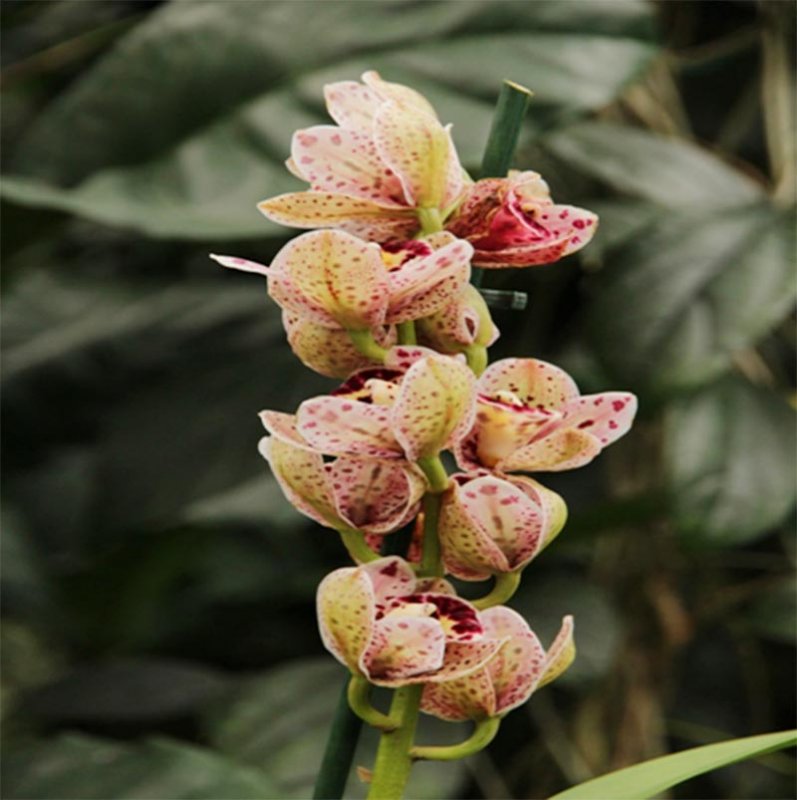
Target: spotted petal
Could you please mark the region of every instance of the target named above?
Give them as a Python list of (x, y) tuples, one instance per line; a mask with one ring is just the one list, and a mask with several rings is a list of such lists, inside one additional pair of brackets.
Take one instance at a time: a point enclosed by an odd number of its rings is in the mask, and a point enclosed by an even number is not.
[(368, 578), (373, 589), (377, 611), (383, 611), (389, 602), (398, 598), (412, 593), (416, 586), (415, 574), (407, 562), (397, 556), (389, 556), (363, 565), (360, 569)]
[(313, 450), (312, 446), (301, 436), (296, 427), (296, 416), (276, 411), (266, 410), (259, 413), (260, 419), (265, 429), (274, 437), (298, 447), (310, 450)]
[(565, 616), (562, 626), (556, 638), (547, 652), (542, 674), (535, 688), (540, 688), (558, 678), (575, 660), (576, 650), (573, 635), (573, 616)]
[(504, 714), (526, 702), (536, 687), (544, 671), (546, 654), (536, 635), (532, 632), (524, 619), (516, 612), (506, 607), (499, 606), (482, 611), (481, 616), (486, 630), (491, 637), (507, 640), (495, 657), (487, 664), (486, 669), (490, 676), (496, 696), (495, 714)]
[(352, 527), (373, 534), (386, 534), (398, 529), (415, 517), (419, 508), (419, 502), (425, 492), (426, 482), (414, 469), (401, 463), (339, 457), (328, 469), (330, 482), (334, 489), (334, 502), (338, 515)]
[(383, 80), (377, 71), (368, 71), (362, 74), (363, 82), (384, 101), (392, 101), (403, 107), (412, 108), (427, 114), (432, 117), (436, 117), (435, 111), (431, 104), (418, 92), (404, 85)]
[(637, 399), (633, 394), (622, 392), (607, 392), (601, 394), (589, 395), (570, 401), (564, 410), (561, 426), (576, 429), (593, 435), (603, 447), (612, 443), (629, 431), (637, 409)]
[(560, 428), (534, 442), (516, 450), (498, 463), (495, 468), (504, 471), (561, 471), (575, 468), (585, 465), (594, 459), (601, 451), (600, 442), (593, 436), (585, 432), (567, 428)]
[(573, 380), (565, 371), (550, 363), (535, 359), (507, 358), (495, 362), (488, 367), (479, 380), (479, 392), (489, 396), (494, 396), (500, 392), (511, 392), (526, 406), (553, 410), (559, 408), (569, 401), (579, 397), (578, 388)]
[(315, 191), (339, 193), (372, 201), (381, 207), (405, 208), (402, 185), (396, 176), (386, 170), (374, 144), (370, 131), (348, 130), (334, 126), (317, 126), (295, 132), (292, 142), (292, 159), (297, 168)]
[(426, 617), (409, 616), (405, 617), (397, 616), (376, 622), (371, 643), (361, 658), (361, 668), (372, 683), (384, 686), (399, 686), (414, 682), (423, 682), (427, 674), (439, 670), (443, 664), (446, 648), (445, 635), (441, 626), (437, 620)]
[(374, 624), (374, 593), (367, 575), (361, 568), (343, 568), (334, 571), (325, 577), (319, 586), (317, 594), (317, 613), (322, 641), (325, 647), (342, 663), (353, 671), (362, 673), (360, 662), (361, 657), (371, 641)]
[(470, 258), (474, 249), (470, 244), (446, 234), (451, 239), (429, 255), (411, 259), (399, 268), (389, 273), (390, 297), (386, 319), (387, 323), (397, 323), (426, 317), (438, 311), (459, 295), (468, 283), (470, 276)]
[(299, 511), (322, 525), (335, 529), (342, 527), (342, 523), (336, 511), (329, 480), (321, 455), (296, 446), (275, 437), (263, 437), (258, 444), (259, 452), (268, 462), (277, 481), (290, 503)]
[(410, 210), (383, 207), (369, 200), (331, 192), (306, 191), (283, 194), (258, 203), (258, 208), (266, 217), (279, 224), (300, 228), (338, 228), (370, 241), (406, 240), (414, 235), (419, 227), (415, 214)]
[(336, 396), (323, 396), (303, 401), (297, 412), (297, 429), (310, 445), (321, 452), (332, 455), (348, 455), (390, 458), (401, 458), (402, 450), (391, 431), (391, 413), (389, 407), (368, 404)]
[(495, 715), (496, 702), (494, 689), (486, 665), (463, 677), (443, 682), (429, 683), (424, 687), (421, 704), (421, 710), (438, 718), (449, 721), (477, 720)]
[(486, 638), (478, 641), (463, 643), (452, 642), (447, 645), (443, 666), (434, 674), (427, 676), (425, 680), (419, 680), (413, 682), (441, 682), (469, 675), (483, 666), (495, 655), (503, 644), (503, 640)]
[(403, 378), (399, 395), (390, 413), (390, 422), (396, 438), (411, 461), (435, 455), (455, 441), (459, 440), (471, 427), (475, 410), (475, 380), (469, 368), (456, 359), (443, 356), (431, 356), (413, 364)]
[(433, 346), (436, 350), (447, 353), (458, 352), (474, 343), (488, 347), (496, 341), (500, 334), (490, 316), (489, 310), (482, 296), (474, 286), (467, 284), (460, 294), (434, 314), (416, 322), (416, 327), (420, 340)]
[(374, 141), (381, 159), (398, 177), (403, 187), (407, 204), (418, 207), (441, 208), (449, 205), (461, 194), (463, 186), (462, 170), (448, 129), (443, 127), (437, 119), (425, 112), (388, 102), (381, 106), (375, 117)]
[(262, 264), (246, 259), (240, 257), (210, 254), (210, 258), (226, 268), (268, 276), (271, 272), (270, 268)]
[(545, 540), (547, 521), (544, 509), (519, 487), (507, 481), (488, 474), (455, 486), (444, 502), (441, 512), (440, 534), (446, 568), (454, 575), (466, 580), (481, 580), (492, 574), (521, 569), (539, 552)]
[(327, 109), (331, 117), (343, 128), (351, 130), (361, 130), (370, 131), (373, 125), (373, 119), (377, 109), (384, 101), (382, 97), (372, 89), (355, 81), (341, 81), (328, 84), (324, 86), (324, 93)]

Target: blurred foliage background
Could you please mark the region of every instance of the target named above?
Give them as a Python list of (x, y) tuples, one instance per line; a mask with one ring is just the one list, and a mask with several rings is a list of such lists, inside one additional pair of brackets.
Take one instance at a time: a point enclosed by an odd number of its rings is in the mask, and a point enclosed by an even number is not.
[[(528, 291), (528, 312), (496, 312), (503, 333), (493, 356), (532, 355), (562, 363), (587, 391), (626, 388), (640, 393), (641, 417), (635, 431), (586, 469), (543, 478), (570, 503), (571, 523), (553, 548), (531, 567), (514, 604), (546, 640), (564, 613), (576, 614), (579, 659), (566, 677), (507, 719), (490, 750), (459, 765), (418, 765), (409, 794), (417, 798), (538, 798), (602, 772), (691, 745), (793, 726), (795, 713), (794, 116), (794, 4), (788, 2), (482, 1), (436, 2), (154, 2), (3, 2), (3, 417), (2, 651), (4, 798), (308, 798), (344, 671), (320, 647), (312, 602), (320, 577), (346, 560), (339, 542), (289, 508), (256, 452), (260, 408), (288, 409), (331, 384), (303, 368), (288, 350), (277, 313), (257, 280), (219, 270), (206, 253), (233, 252), (266, 262), (291, 234), (260, 217), (254, 203), (297, 185), (282, 165), (293, 129), (324, 120), (321, 85), (374, 68), (427, 94), (453, 129), (464, 163), (477, 168), (500, 81), (507, 76), (536, 91), (516, 165), (544, 173), (557, 200), (598, 210), (602, 229), (585, 253), (554, 266), (490, 274), (486, 285)], [(783, 752), (683, 784), (678, 798), (793, 797), (794, 761)], [(423, 738), (460, 737), (458, 726), (428, 724)], [(375, 741), (369, 733), (358, 761), (369, 764)], [(354, 776), (350, 796), (365, 794)]]

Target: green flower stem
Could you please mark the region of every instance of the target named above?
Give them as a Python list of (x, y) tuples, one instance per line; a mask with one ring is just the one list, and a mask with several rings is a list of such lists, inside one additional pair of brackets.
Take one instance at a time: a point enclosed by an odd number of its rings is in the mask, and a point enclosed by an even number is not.
[(410, 321), (399, 323), (397, 324), (398, 344), (403, 345), (413, 345), (417, 344), (415, 325), (414, 321), (410, 320)]
[(343, 686), (329, 733), (325, 750), (313, 793), (313, 800), (340, 800), (344, 793), (363, 722), (351, 710), (348, 700), (348, 678)]
[(338, 530), (342, 541), (352, 559), (357, 563), (366, 563), (379, 559), (380, 555), (374, 552), (368, 545), (365, 540), (363, 532), (355, 529), (345, 528)]
[(384, 363), (387, 350), (379, 345), (374, 338), (372, 330), (347, 330), (349, 336), (358, 352), (364, 356), (379, 363)]
[(472, 755), (486, 747), (495, 737), (499, 729), (501, 720), (499, 717), (491, 717), (476, 722), (474, 731), (468, 739), (458, 744), (449, 746), (416, 746), (411, 749), (410, 754), (414, 760), (431, 760), (444, 761), (457, 760)]
[(352, 675), (348, 685), (347, 693), (349, 706), (359, 718), (373, 727), (387, 732), (395, 730), (397, 726), (394, 720), (389, 716), (379, 711), (371, 705), (370, 700), (371, 684), (363, 677), (359, 675)]
[(413, 759), (410, 753), (417, 724), (423, 685), (419, 684), (398, 688), (394, 693), (389, 716), (397, 726), (394, 731), (382, 733), (373, 770), (373, 776), (367, 800), (401, 800), (413, 763)]
[(423, 471), (430, 485), (430, 493), (439, 494), (445, 491), (448, 487), (450, 482), (449, 477), (438, 455), (433, 456), (423, 457), (417, 460), (418, 467)]
[(470, 602), (479, 610), (483, 610), (504, 603), (512, 597), (520, 585), (521, 579), (521, 573), (519, 572), (496, 574), (493, 587), (489, 593), (483, 597)]
[(488, 355), (487, 348), (477, 344), (473, 344), (464, 350), (468, 365), (477, 377), (481, 376), (488, 364)]
[(417, 216), (421, 227), (420, 236), (423, 237), (443, 230), (443, 221), (439, 208), (422, 208), (416, 209)]
[(442, 576), (443, 572), (440, 555), (440, 542), (437, 528), (439, 520), (441, 500), (441, 494), (428, 493), (424, 496), (422, 504), (424, 516), (423, 547), (423, 553), (418, 574), (423, 577), (437, 577)]
[[(504, 177), (511, 166), (523, 122), (532, 94), (529, 89), (506, 79), (502, 85), (497, 102), (487, 143), (481, 165), (481, 177)], [(483, 269), (474, 269), (471, 280), (474, 286), (480, 287), (483, 279)]]

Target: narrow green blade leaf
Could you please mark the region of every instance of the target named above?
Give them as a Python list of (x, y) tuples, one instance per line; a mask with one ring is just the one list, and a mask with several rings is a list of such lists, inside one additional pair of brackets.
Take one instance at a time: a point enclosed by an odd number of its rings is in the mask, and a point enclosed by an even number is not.
[(700, 747), (658, 758), (616, 771), (573, 787), (554, 796), (549, 800), (595, 800), (599, 798), (611, 798), (615, 800), (643, 800), (650, 798), (688, 779), (738, 761), (755, 757), (797, 744), (797, 730), (792, 730), (736, 739)]

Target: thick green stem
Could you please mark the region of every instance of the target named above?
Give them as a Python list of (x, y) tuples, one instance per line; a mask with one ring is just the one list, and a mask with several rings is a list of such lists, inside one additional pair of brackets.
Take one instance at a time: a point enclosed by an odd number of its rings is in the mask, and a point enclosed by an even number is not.
[(418, 575), (425, 577), (435, 577), (442, 576), (443, 572), (440, 556), (440, 544), (438, 532), (438, 525), (440, 512), (441, 498), (440, 494), (427, 493), (423, 499), (424, 526), (423, 539), (423, 552)]
[(326, 747), (314, 789), (313, 800), (339, 800), (343, 796), (362, 725), (361, 721), (350, 708), (348, 700), (348, 678), (343, 687), (329, 733)]
[(421, 227), (420, 236), (426, 236), (443, 230), (443, 221), (439, 208), (426, 208), (422, 207), (416, 209), (417, 216)]
[(492, 717), (476, 722), (474, 731), (468, 739), (456, 745), (444, 746), (416, 746), (411, 749), (411, 756), (417, 760), (433, 760), (444, 761), (457, 760), (472, 755), (486, 747), (494, 738), (499, 730), (501, 719), (497, 717)]
[(423, 685), (419, 684), (401, 687), (395, 691), (389, 717), (398, 726), (394, 731), (382, 733), (373, 771), (373, 776), (367, 800), (401, 800), (409, 776), (413, 761), (410, 753), (417, 724)]
[(411, 320), (406, 322), (398, 323), (397, 328), (398, 340), (398, 344), (403, 345), (413, 345), (417, 344), (415, 325), (414, 321)]
[(418, 467), (423, 471), (430, 485), (430, 492), (437, 494), (444, 492), (449, 486), (449, 477), (442, 462), (438, 456), (421, 457), (417, 462)]
[(387, 350), (379, 345), (376, 341), (371, 330), (347, 330), (349, 336), (355, 347), (359, 353), (368, 358), (379, 363), (384, 363)]
[[(504, 177), (511, 166), (523, 122), (532, 94), (529, 89), (506, 79), (499, 94), (481, 166), (481, 178), (494, 177)], [(471, 280), (474, 286), (480, 287), (483, 279), (483, 270), (474, 268)]]
[(362, 720), (372, 726), (384, 731), (392, 731), (396, 729), (396, 724), (391, 717), (379, 711), (371, 705), (370, 700), (371, 684), (363, 677), (359, 675), (352, 675), (348, 685), (347, 693), (349, 705), (354, 713)]
[(489, 593), (483, 597), (470, 602), (479, 610), (483, 610), (498, 605), (503, 604), (513, 596), (520, 584), (521, 580), (521, 572), (511, 572), (496, 575), (493, 587)]
[(342, 541), (352, 559), (357, 563), (366, 563), (379, 559), (380, 555), (374, 552), (368, 545), (365, 540), (364, 535), (361, 531), (354, 529), (340, 529), (339, 532)]
[(468, 365), (477, 377), (481, 376), (488, 364), (488, 355), (487, 348), (480, 345), (474, 344), (465, 349), (465, 354)]

